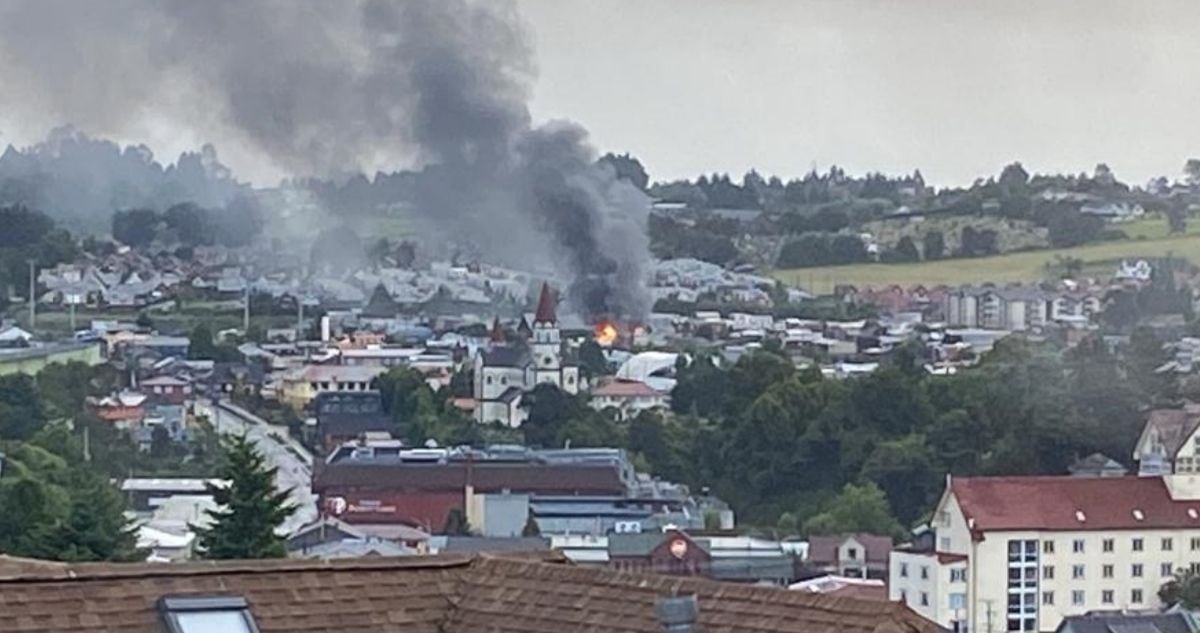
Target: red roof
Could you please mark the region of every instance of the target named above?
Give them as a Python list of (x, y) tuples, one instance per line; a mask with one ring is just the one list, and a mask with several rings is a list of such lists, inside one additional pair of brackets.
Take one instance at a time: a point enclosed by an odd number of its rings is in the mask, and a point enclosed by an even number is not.
[(552, 291), (547, 283), (543, 283), (540, 293), (538, 304), (536, 309), (534, 323), (556, 323), (556, 302)]
[(641, 381), (621, 379), (613, 379), (592, 390), (591, 395), (605, 397), (652, 397), (664, 395)]
[(994, 530), (1096, 530), (1200, 527), (1200, 500), (1173, 500), (1162, 477), (1002, 477), (952, 478), (951, 488), (966, 518), (975, 521), (972, 528), (975, 533)]

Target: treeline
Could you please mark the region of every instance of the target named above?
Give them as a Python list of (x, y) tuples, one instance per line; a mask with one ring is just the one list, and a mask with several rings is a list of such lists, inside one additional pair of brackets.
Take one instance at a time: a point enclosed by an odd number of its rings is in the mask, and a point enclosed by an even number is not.
[(4, 290), (12, 288), (18, 296), (28, 299), (30, 262), (40, 269), (75, 260), (80, 252), (79, 246), (69, 231), (59, 226), (49, 217), (44, 214), (19, 205), (0, 207), (0, 264), (0, 310), (6, 306), (11, 293)]
[(118, 211), (112, 215), (111, 232), (113, 239), (131, 247), (143, 247), (155, 242), (186, 247), (221, 245), (229, 247), (247, 246), (263, 231), (264, 211), (254, 196), (237, 196), (225, 208), (205, 208), (190, 202), (179, 203), (171, 206), (161, 213), (151, 208), (137, 208)]

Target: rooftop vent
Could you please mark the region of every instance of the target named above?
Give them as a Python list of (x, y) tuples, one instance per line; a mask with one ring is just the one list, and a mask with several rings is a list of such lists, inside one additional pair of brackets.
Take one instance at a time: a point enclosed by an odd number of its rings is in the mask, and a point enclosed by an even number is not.
[(1143, 512), (1139, 509), (1133, 509), (1132, 512), (1134, 518), (1138, 521), (1143, 521), (1145, 517)]
[(1188, 508), (1187, 512), (1188, 516), (1192, 519), (1196, 519), (1200, 518), (1200, 513), (1194, 508)]
[(1075, 510), (1075, 516), (1076, 520), (1081, 523), (1086, 521), (1086, 517), (1085, 513), (1081, 510)]

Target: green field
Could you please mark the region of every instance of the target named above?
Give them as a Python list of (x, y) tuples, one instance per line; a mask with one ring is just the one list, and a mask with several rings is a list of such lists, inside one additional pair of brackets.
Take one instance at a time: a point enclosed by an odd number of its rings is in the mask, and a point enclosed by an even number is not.
[[(1071, 257), (1083, 260), (1085, 274), (1107, 273), (1115, 270), (1116, 263), (1123, 259), (1161, 257), (1168, 255), (1184, 258), (1195, 264), (1200, 264), (1200, 234), (1195, 233), (1200, 227), (1190, 228), (1189, 235), (1151, 239), (1133, 239), (1061, 249), (1053, 249), (1005, 254), (990, 257), (954, 259), (906, 264), (862, 264), (782, 270), (773, 271), (774, 276), (788, 283), (819, 294), (828, 293), (838, 284), (850, 284), (860, 287), (879, 287), (896, 284), (907, 287), (915, 285), (956, 285), (985, 283), (1034, 282), (1046, 278), (1050, 268), (1056, 265), (1056, 257)], [(1161, 235), (1158, 227), (1149, 220), (1120, 227), (1131, 235)]]

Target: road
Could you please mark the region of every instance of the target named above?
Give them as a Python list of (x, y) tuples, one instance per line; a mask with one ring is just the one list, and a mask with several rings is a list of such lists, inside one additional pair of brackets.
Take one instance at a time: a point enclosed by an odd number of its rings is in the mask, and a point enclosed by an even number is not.
[(276, 485), (281, 489), (289, 489), (291, 502), (297, 506), (297, 511), (279, 528), (281, 533), (291, 534), (300, 527), (313, 521), (318, 517), (316, 496), (311, 491), (311, 474), (312, 456), (301, 444), (290, 437), (286, 427), (270, 425), (263, 419), (228, 401), (221, 401), (215, 406), (210, 401), (197, 401), (196, 406), (199, 413), (207, 415), (216, 430), (223, 434), (234, 434), (245, 433), (250, 441), (261, 451), (271, 465), (277, 468)]

